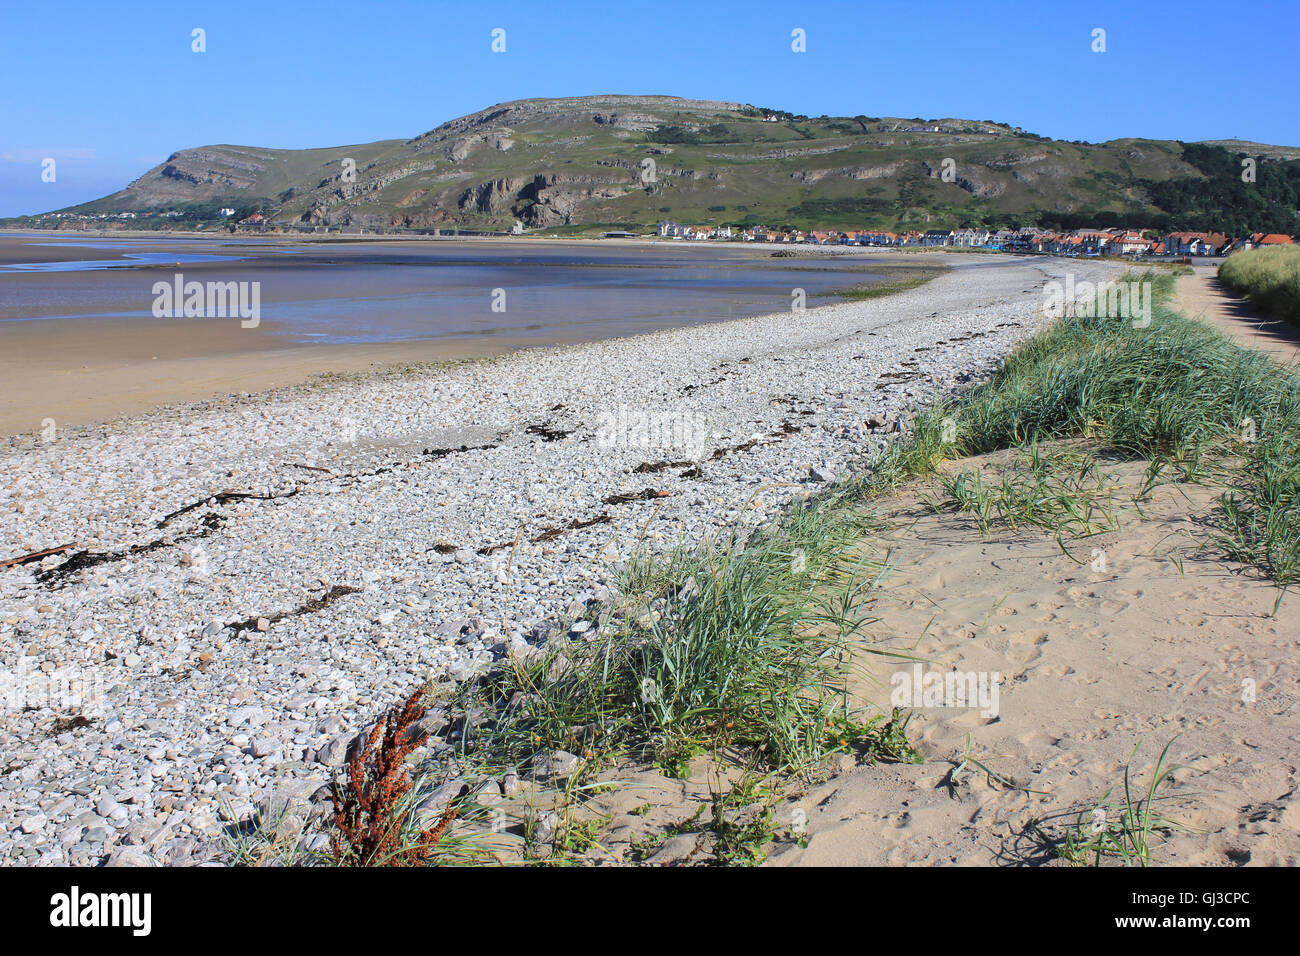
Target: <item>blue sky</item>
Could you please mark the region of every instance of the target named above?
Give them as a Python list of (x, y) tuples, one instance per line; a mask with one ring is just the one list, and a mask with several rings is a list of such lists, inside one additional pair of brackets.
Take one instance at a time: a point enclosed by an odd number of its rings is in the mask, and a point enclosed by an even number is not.
[[(1051, 137), (1097, 141), (1133, 135), (1191, 140), (1233, 137), (1300, 146), (1300, 111), (1295, 105), (1300, 8), (1293, 0), (1129, 2), (809, 2), (706, 3), (654, 0), (554, 3), (311, 2), (67, 2), (54, 5), (5, 0), (0, 17), (0, 216), (39, 212), (98, 197), (121, 187), (177, 149), (214, 143), (294, 147), (331, 146), (413, 136), (457, 116), (512, 98), (607, 93), (654, 93), (739, 101), (801, 113), (957, 117), (1008, 122)], [(491, 53), (491, 30), (506, 29), (506, 53)], [(206, 30), (207, 53), (191, 52), (191, 30)], [(791, 52), (791, 30), (806, 30), (807, 53)], [(57, 181), (41, 182), (41, 160), (57, 160)], [(1106, 30), (1106, 53), (1092, 53), (1092, 30)]]

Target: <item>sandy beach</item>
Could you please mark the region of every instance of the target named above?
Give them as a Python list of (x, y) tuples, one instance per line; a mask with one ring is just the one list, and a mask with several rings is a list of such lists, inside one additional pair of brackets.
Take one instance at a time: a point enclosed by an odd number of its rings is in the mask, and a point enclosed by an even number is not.
[[(925, 762), (865, 765), (847, 756), (828, 775), (777, 805), (772, 818), (778, 841), (767, 863), (774, 866), (1039, 866), (1055, 863), (1052, 847), (1069, 829), (1117, 815), (1127, 767), (1137, 788), (1144, 789), (1166, 744), (1175, 773), (1163, 790), (1158, 812), (1182, 827), (1159, 841), (1160, 863), (1182, 866), (1294, 866), (1300, 863), (1300, 805), (1295, 802), (1297, 714), (1296, 614), (1274, 615), (1274, 586), (1205, 553), (1199, 531), (1212, 512), (1217, 493), (1191, 484), (1170, 484), (1139, 504), (1136, 497), (1146, 462), (1105, 463), (1122, 519), (1117, 530), (1060, 547), (1042, 531), (1000, 529), (984, 535), (968, 517), (934, 513), (926, 504), (941, 494), (936, 481), (875, 504), (891, 520), (888, 532), (864, 545), (864, 557), (891, 561), (872, 644), (916, 657), (916, 663), (865, 657), (855, 691), (888, 713), (894, 676), (913, 670), (1000, 675), (996, 714), (973, 707), (918, 706), (908, 727)], [(589, 812), (609, 818), (607, 837), (589, 859), (623, 862), (648, 842), (653, 865), (693, 865), (709, 860), (708, 844), (686, 824), (713, 799), (703, 759), (689, 782), (650, 772), (633, 773), (629, 785), (594, 800)], [(948, 472), (978, 468), (995, 477), (1016, 455), (1000, 453), (950, 464)]]
[(450, 361), (500, 354), (511, 347), (508, 341), (422, 341), (351, 345), (287, 345), (271, 324), (259, 329), (243, 330), (236, 324), (197, 320), (134, 318), (0, 323), (0, 373), (6, 384), (0, 399), (0, 436), (39, 433), (48, 418), (59, 428), (85, 426), (146, 412), (171, 404), (209, 400), (240, 393), (248, 394), (306, 382), (324, 373), (355, 373), (399, 366)]

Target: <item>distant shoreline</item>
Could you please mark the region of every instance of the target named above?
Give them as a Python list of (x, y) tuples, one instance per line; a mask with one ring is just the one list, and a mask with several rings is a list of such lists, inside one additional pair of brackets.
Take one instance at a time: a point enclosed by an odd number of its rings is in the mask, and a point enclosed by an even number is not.
[(729, 240), (692, 240), (657, 237), (605, 238), (594, 236), (492, 235), (448, 235), (444, 236), (391, 234), (323, 235), (311, 234), (297, 235), (278, 233), (225, 233), (160, 230), (53, 230), (0, 228), (0, 238), (43, 238), (48, 234), (52, 241), (60, 239), (178, 239), (224, 241), (260, 241), (289, 243), (335, 244), (410, 242), (453, 242), (507, 244), (529, 243), (588, 244), (606, 246), (653, 246), (660, 245), (678, 247), (780, 249), (803, 255), (827, 255), (892, 253), (930, 253), (955, 251), (938, 247), (910, 247), (821, 245)]

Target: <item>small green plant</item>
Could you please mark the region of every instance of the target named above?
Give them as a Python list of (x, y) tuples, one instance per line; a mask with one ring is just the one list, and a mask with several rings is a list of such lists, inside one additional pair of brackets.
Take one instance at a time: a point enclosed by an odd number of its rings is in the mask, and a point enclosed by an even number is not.
[(987, 757), (980, 758), (975, 756), (972, 746), (971, 735), (967, 734), (963, 756), (953, 767), (945, 778), (944, 783), (948, 788), (951, 796), (961, 801), (961, 788), (966, 784), (962, 774), (968, 772), (968, 768), (973, 767), (983, 771), (989, 785), (1022, 792), (1040, 794), (1041, 791), (1033, 790), (1017, 782), (1010, 776), (992, 769), (987, 762), (991, 758)]
[(1057, 857), (1069, 865), (1099, 865), (1108, 860), (1145, 867), (1151, 864), (1152, 838), (1188, 828), (1166, 818), (1156, 811), (1157, 789), (1173, 773), (1182, 767), (1165, 765), (1172, 740), (1162, 750), (1143, 796), (1136, 796), (1132, 776), (1132, 762), (1142, 744), (1136, 746), (1125, 767), (1121, 800), (1111, 800), (1112, 787), (1095, 806), (1083, 812), (1055, 848)]
[(598, 839), (608, 821), (599, 817), (583, 820), (574, 819), (570, 814), (553, 844), (558, 853), (569, 855), (578, 855), (600, 846)]
[(713, 838), (713, 862), (721, 866), (751, 866), (760, 864), (766, 859), (767, 847), (775, 838), (776, 828), (774, 807), (777, 796), (770, 783), (747, 773), (742, 780), (723, 793), (720, 789), (713, 791), (710, 803), (711, 816), (706, 828)]
[(691, 761), (703, 753), (704, 749), (698, 742), (688, 741), (680, 745), (664, 749), (655, 765), (658, 770), (665, 776), (677, 779), (689, 779), (692, 773), (691, 768)]

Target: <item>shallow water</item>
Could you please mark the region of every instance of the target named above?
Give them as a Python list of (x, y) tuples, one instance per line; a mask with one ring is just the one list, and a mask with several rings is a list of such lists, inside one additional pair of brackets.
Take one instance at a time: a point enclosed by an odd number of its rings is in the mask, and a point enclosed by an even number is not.
[(363, 343), (460, 337), (499, 337), (540, 341), (579, 341), (789, 310), (794, 288), (805, 289), (808, 306), (834, 301), (834, 291), (872, 281), (879, 261), (866, 254), (774, 259), (768, 251), (734, 245), (502, 242), (463, 241), (302, 243), (294, 240), (111, 238), (71, 239), (62, 236), (0, 236), (0, 322), (151, 315), (154, 283), (183, 275), (185, 281), (260, 282), (263, 327), (295, 342)]

